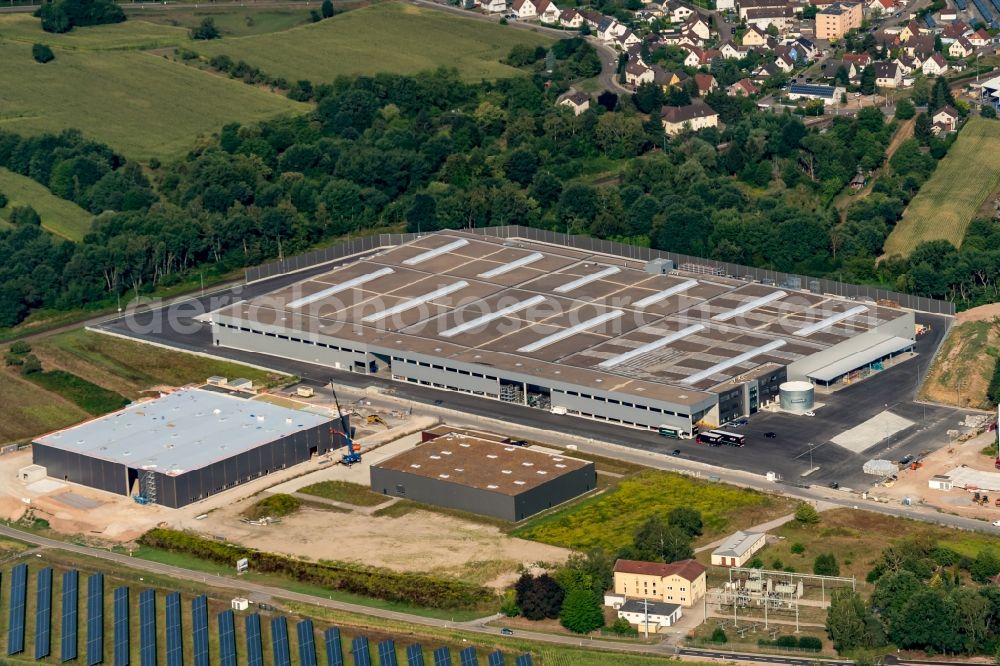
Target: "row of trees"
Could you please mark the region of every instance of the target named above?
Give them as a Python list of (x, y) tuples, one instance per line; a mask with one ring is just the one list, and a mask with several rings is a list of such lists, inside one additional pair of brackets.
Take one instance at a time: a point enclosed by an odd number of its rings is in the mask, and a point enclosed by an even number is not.
[(67, 32), (78, 26), (91, 26), (95, 25), (119, 23), (126, 20), (124, 12), (113, 0), (54, 0), (43, 4), (35, 11), (34, 16), (40, 18), (42, 29), (47, 32), (58, 33)]

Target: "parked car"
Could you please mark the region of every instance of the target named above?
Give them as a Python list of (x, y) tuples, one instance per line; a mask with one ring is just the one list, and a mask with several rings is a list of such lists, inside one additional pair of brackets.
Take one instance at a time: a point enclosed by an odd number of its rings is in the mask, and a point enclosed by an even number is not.
[(808, 417), (814, 417), (815, 415), (816, 414), (812, 411), (808, 411), (804, 412), (804, 415)]
[(766, 432), (764, 435), (765, 438), (771, 439), (775, 439), (778, 435), (774, 432)]
[(905, 455), (900, 459), (898, 465), (905, 466), (911, 463), (914, 459), (914, 455)]
[(993, 523), (991, 524), (996, 527), (1000, 527), (1000, 520), (999, 520), (991, 522)]
[(829, 488), (834, 489), (839, 489), (840, 486), (838, 482), (834, 481), (828, 484)]
[(505, 635), (509, 636), (514, 634), (513, 630), (509, 628), (502, 628), (500, 632), (502, 634), (500, 635)]
[(674, 449), (671, 453), (672, 456), (679, 456), (681, 455), (681, 451), (678, 449)]

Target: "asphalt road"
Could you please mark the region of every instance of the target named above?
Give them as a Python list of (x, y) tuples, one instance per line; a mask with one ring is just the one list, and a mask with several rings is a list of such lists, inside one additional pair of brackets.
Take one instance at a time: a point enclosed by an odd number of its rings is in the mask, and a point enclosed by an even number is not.
[[(101, 560), (107, 563), (143, 572), (153, 573), (231, 591), (256, 601), (288, 600), (334, 610), (352, 612), (374, 617), (430, 627), (462, 630), (467, 632), (486, 635), (496, 638), (500, 629), (485, 624), (497, 616), (492, 616), (467, 622), (456, 622), (332, 600), (226, 576), (214, 576), (174, 566), (131, 557), (117, 553), (52, 539), (0, 525), (0, 534), (32, 544), (42, 549), (57, 549)], [(517, 638), (538, 642), (590, 649), (666, 656), (676, 654), (702, 658), (719, 657), (733, 660), (735, 653), (690, 649), (677, 650), (664, 642), (652, 645), (589, 640), (578, 637), (518, 630)], [(799, 659), (768, 655), (747, 654), (739, 657), (741, 661), (808, 666), (815, 663), (816, 659)], [(835, 666), (848, 666), (852, 662), (828, 661)], [(44, 551), (37, 552), (44, 560)]]

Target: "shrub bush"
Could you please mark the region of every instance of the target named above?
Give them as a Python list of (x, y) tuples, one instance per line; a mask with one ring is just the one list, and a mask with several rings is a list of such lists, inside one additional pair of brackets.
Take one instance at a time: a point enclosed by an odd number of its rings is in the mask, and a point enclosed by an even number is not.
[(798, 647), (801, 649), (819, 651), (822, 649), (822, 642), (820, 638), (809, 636), (801, 636), (798, 640)]
[(32, 347), (28, 342), (24, 341), (16, 341), (10, 345), (9, 351), (13, 354), (22, 355), (32, 352)]
[(0, 191), (0, 208), (2, 208), (6, 207), (9, 201), (8, 197)]
[(48, 63), (56, 58), (50, 47), (43, 44), (37, 43), (32, 46), (32, 55), (35, 61), (42, 64)]
[(728, 643), (728, 638), (723, 628), (721, 627), (716, 627), (713, 631), (710, 638), (710, 642), (721, 643)]

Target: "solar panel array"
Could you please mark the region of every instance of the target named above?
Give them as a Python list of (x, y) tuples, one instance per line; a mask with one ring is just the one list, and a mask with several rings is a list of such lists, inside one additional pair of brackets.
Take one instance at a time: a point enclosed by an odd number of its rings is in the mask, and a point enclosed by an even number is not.
[(140, 666), (157, 666), (157, 658), (156, 621), (155, 590), (148, 589), (141, 592), (139, 600), (140, 622)]
[(209, 642), (207, 597), (203, 595), (192, 600), (192, 621), (194, 666), (210, 666), (209, 657)]
[(447, 647), (440, 647), (433, 652), (434, 662), (434, 666), (452, 666), (450, 651)]
[(407, 656), (408, 666), (425, 666), (425, 663), (422, 648), (419, 644), (412, 644), (407, 649)]
[(37, 572), (36, 582), (35, 629), (35, 659), (39, 660), (49, 656), (51, 652), (51, 621), (53, 569), (45, 568)]
[(306, 619), (297, 623), (296, 629), (299, 647), (299, 666), (317, 666), (316, 651), (314, 633), (314, 626), (311, 620)]
[(987, 7), (987, 6), (983, 0), (972, 0), (973, 4), (983, 17), (984, 21), (987, 23), (993, 23), (993, 18), (992, 13)]
[(327, 666), (343, 666), (344, 662), (343, 658), (340, 629), (333, 627), (328, 629), (324, 633), (324, 640), (326, 648), (327, 660)]
[(97, 573), (88, 577), (87, 639), (87, 666), (94, 666), (103, 662), (104, 642), (104, 581), (103, 574)]
[(353, 639), (352, 644), (352, 653), (355, 666), (371, 666), (371, 659), (367, 637), (360, 636)]
[(166, 596), (165, 614), (166, 618), (166, 660), (167, 666), (183, 666), (183, 635), (181, 601), (180, 593), (172, 592)]
[(235, 620), (234, 614), (232, 610), (227, 610), (217, 615), (219, 639), (219, 660), (220, 666), (237, 666), (236, 651)]
[(381, 666), (398, 666), (398, 662), (396, 652), (395, 642), (392, 639), (383, 641), (378, 644), (378, 649), (379, 659)]
[(955, 4), (958, 9), (963, 12), (967, 10), (967, 5), (965, 0), (955, 0)]
[[(208, 598), (202, 595), (191, 600), (191, 628), (194, 666), (238, 666), (236, 620), (233, 609), (218, 613), (219, 653), (216, 662), (211, 662), (209, 653)], [(104, 576), (99, 573), (89, 576), (87, 581), (86, 666), (104, 664)], [(61, 609), (61, 663), (78, 659), (79, 605), (79, 571), (65, 571), (62, 576)], [(51, 657), (53, 568), (42, 568), (36, 574), (34, 629), (35, 660)], [(28, 567), (22, 563), (12, 570), (9, 598), (8, 655), (18, 654), (25, 651)], [(113, 662), (115, 666), (131, 666), (131, 622), (130, 587), (121, 585), (113, 590)], [(139, 666), (157, 666), (157, 618), (155, 589), (146, 589), (139, 594)], [(181, 594), (171, 591), (165, 598), (166, 666), (184, 666), (185, 636)], [(271, 648), (274, 666), (292, 666), (287, 618), (277, 615), (270, 620)], [(297, 666), (319, 666), (314, 621), (305, 619), (296, 623), (298, 654)], [(260, 615), (255, 613), (245, 616), (246, 666), (265, 666)], [(323, 632), (327, 666), (345, 666), (340, 628), (330, 627)], [(373, 666), (369, 639), (364, 635), (354, 637), (351, 643), (352, 666)], [(378, 666), (399, 666), (396, 644), (390, 639), (377, 643)], [(422, 645), (412, 644), (406, 647), (406, 666), (425, 666)], [(460, 666), (479, 666), (477, 651), (471, 646), (463, 649), (459, 655)], [(433, 666), (452, 666), (449, 647), (440, 647), (433, 652)], [(488, 666), (504, 666), (504, 656), (499, 650), (488, 656)], [(516, 658), (516, 666), (532, 666), (531, 655)]]
[(18, 654), (24, 651), (25, 637), (25, 623), (27, 584), (28, 569), (26, 564), (20, 564), (13, 568), (9, 605), (8, 641), (7, 654), (12, 655)]
[(113, 593), (114, 635), (114, 666), (128, 666), (130, 658), (130, 589), (124, 586), (115, 589)]
[(243, 625), (247, 639), (247, 666), (264, 666), (264, 646), (260, 638), (260, 615), (254, 613), (244, 618)]
[(461, 666), (479, 666), (477, 653), (474, 647), (469, 646), (465, 648), (460, 652), (459, 657)]
[(286, 618), (281, 616), (271, 619), (271, 634), (274, 666), (291, 666), (291, 661)]
[(74, 570), (64, 572), (62, 579), (61, 630), (61, 645), (60, 660), (64, 662), (77, 659), (78, 655), (78, 604), (79, 572)]

